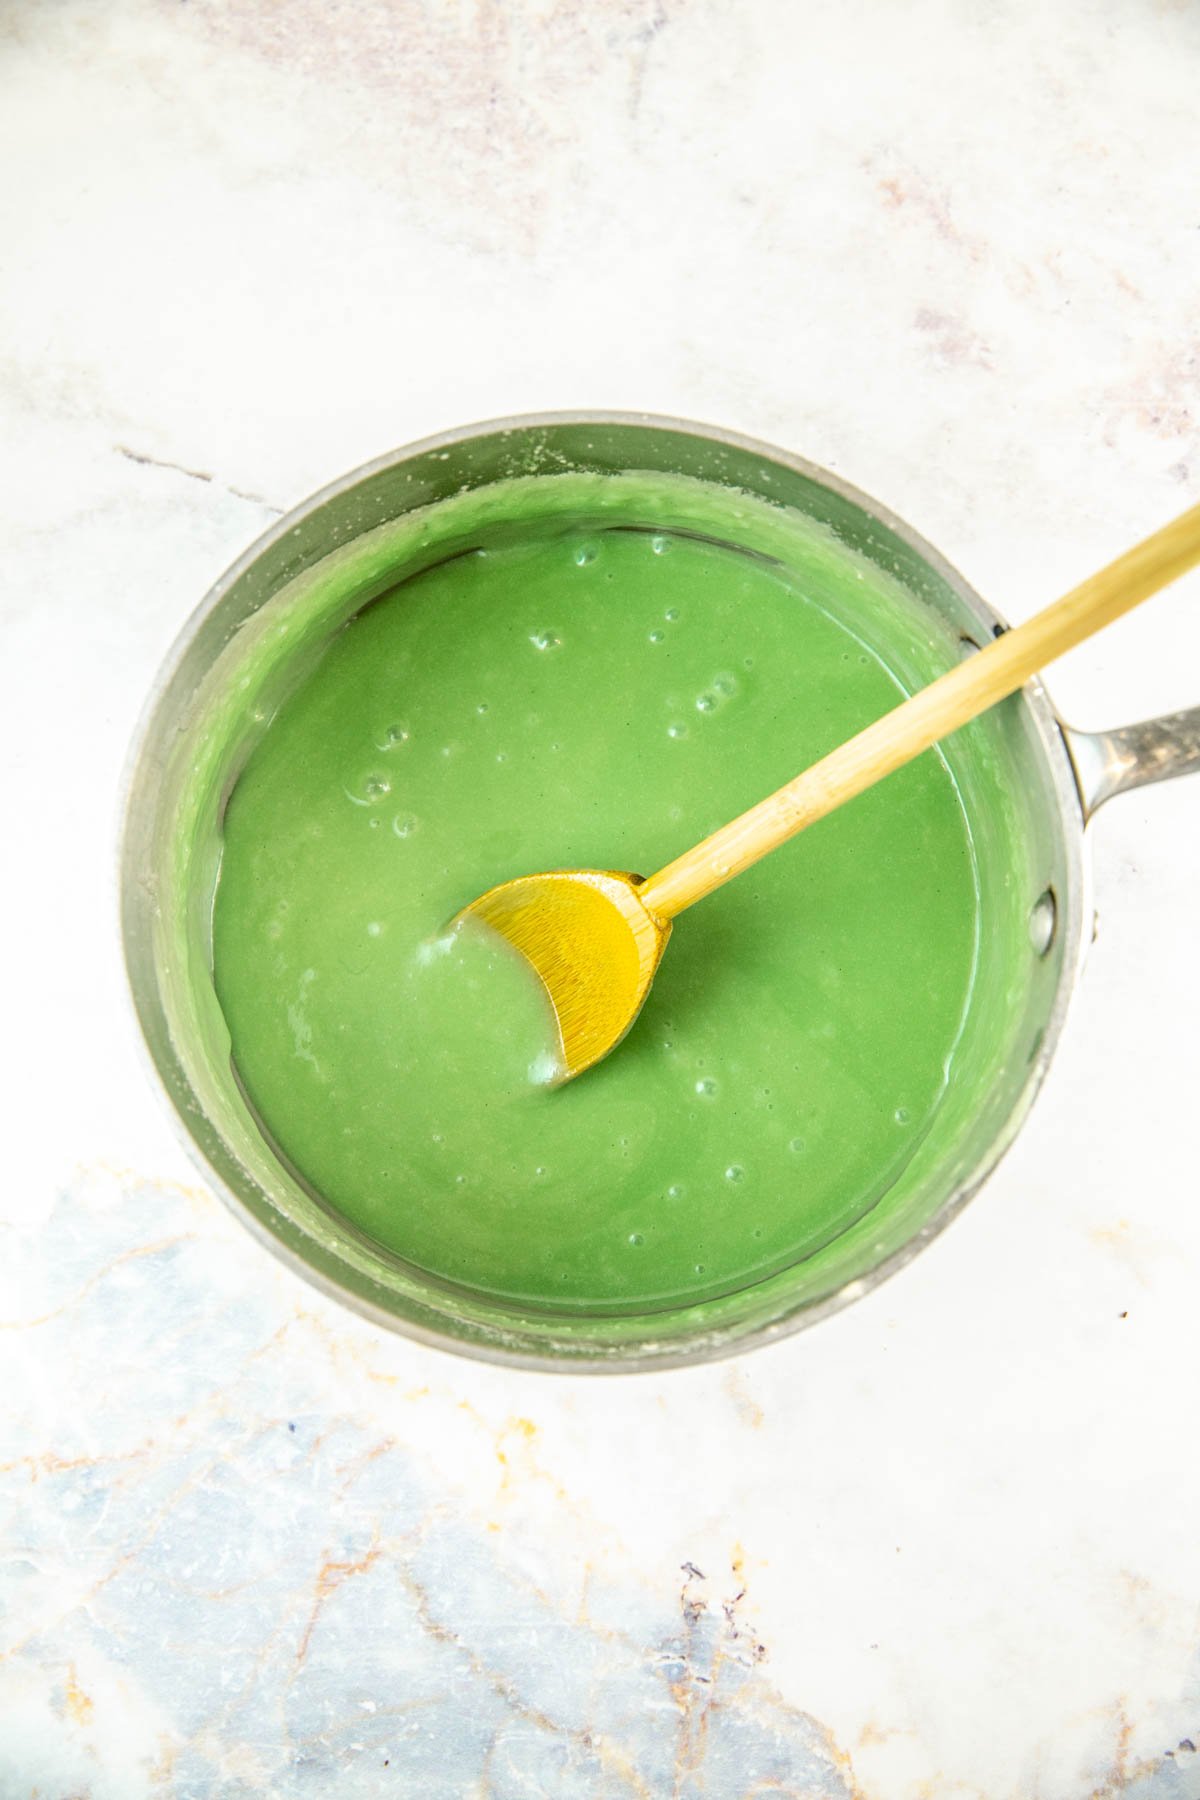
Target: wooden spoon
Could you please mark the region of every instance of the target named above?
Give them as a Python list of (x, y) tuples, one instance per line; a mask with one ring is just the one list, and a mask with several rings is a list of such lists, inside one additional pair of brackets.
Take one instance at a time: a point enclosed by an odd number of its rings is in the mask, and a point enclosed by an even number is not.
[(554, 871), (520, 877), (487, 891), (454, 919), (483, 921), (522, 953), (545, 986), (557, 1022), (561, 1053), (551, 1086), (571, 1079), (604, 1057), (626, 1035), (645, 999), (677, 915), (826, 814), (856, 796), (1023, 685), (1039, 669), (1129, 610), (1200, 560), (1200, 509), (1198, 504), (1017, 628), (1012, 629), (883, 716), (789, 783), (647, 878), (624, 872), (588, 870)]

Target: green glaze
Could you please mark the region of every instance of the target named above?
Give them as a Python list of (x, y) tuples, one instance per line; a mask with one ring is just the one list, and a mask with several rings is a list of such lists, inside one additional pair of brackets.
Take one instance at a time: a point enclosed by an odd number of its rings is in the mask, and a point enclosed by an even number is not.
[[(372, 1239), (433, 1277), (532, 1307), (640, 1314), (726, 1295), (805, 1260), (886, 1205), (954, 1109), (960, 1059), (1023, 1000), (1025, 964), (998, 965), (987, 984), (991, 1026), (969, 1030), (984, 907), (964, 791), (986, 793), (1002, 823), (1004, 794), (984, 733), (956, 739), (962, 771), (932, 751), (681, 917), (641, 1018), (615, 1055), (576, 1082), (549, 1092), (534, 1080), (548, 1040), (541, 992), (507, 950), (482, 939), (440, 937), (445, 921), (486, 886), (534, 869), (586, 866), (652, 871), (877, 716), (959, 653), (885, 575), (812, 526), (678, 479), (581, 478), (572, 500), (552, 477), (481, 496), (439, 540), (449, 559), (391, 586), (405, 561), (386, 533), (306, 584), (307, 617), (328, 619), (354, 588), (369, 603), (327, 642), (259, 735), (226, 806), (212, 936), (216, 988), (241, 1086), (268, 1136), (303, 1182)], [(690, 537), (688, 529), (745, 541), (754, 515), (754, 554)]]

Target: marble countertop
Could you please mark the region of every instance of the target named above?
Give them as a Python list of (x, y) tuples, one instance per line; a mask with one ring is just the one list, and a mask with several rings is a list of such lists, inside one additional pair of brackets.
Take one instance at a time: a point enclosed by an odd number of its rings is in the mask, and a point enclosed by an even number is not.
[[(1050, 1081), (1014, 1152), (962, 1218), (909, 1269), (836, 1319), (766, 1352), (681, 1374), (584, 1380), (479, 1367), (378, 1333), (279, 1268), (202, 1186), (140, 1070), (116, 946), (112, 868), (119, 773), (144, 693), (181, 622), (220, 570), (279, 512), (367, 456), (444, 427), (510, 412), (581, 405), (683, 414), (762, 436), (834, 469), (909, 520), (1016, 620), (1200, 495), (1200, 11), (1188, 0), (963, 1), (457, 0), (12, 0), (0, 22), (0, 391), (7, 1065), (0, 1283), (0, 1800), (289, 1800), (398, 1794), (428, 1800), (1096, 1800), (1200, 1797), (1199, 1087), (1200, 780), (1156, 787), (1115, 801), (1089, 830), (1100, 929)], [(1067, 718), (1097, 728), (1200, 701), (1200, 578), (1193, 576), (1069, 660), (1049, 684)]]

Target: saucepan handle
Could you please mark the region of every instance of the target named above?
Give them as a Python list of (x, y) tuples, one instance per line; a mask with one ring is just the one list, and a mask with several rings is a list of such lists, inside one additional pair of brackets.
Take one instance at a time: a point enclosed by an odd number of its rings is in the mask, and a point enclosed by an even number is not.
[(1062, 727), (1074, 766), (1086, 820), (1114, 794), (1200, 770), (1200, 705), (1105, 732), (1089, 733)]

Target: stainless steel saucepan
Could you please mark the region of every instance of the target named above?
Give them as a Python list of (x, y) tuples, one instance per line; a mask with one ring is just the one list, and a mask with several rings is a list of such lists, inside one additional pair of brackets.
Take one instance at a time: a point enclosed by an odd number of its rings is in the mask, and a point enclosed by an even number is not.
[(930, 546), (885, 508), (800, 458), (720, 430), (643, 415), (573, 413), (523, 417), (455, 431), (390, 454), (341, 478), (274, 525), (216, 584), (186, 626), (157, 681), (131, 760), (121, 855), (123, 937), (133, 998), (151, 1063), (195, 1154), (216, 1188), (247, 1225), (301, 1274), (375, 1322), (451, 1350), (529, 1367), (598, 1371), (682, 1365), (766, 1343), (824, 1318), (900, 1268), (955, 1216), (1000, 1160), (1028, 1114), (1058, 1042), (1092, 922), (1084, 828), (1099, 806), (1125, 790), (1200, 769), (1200, 707), (1104, 733), (1077, 733), (1061, 723), (1038, 681), (988, 715), (996, 756), (1005, 764), (1008, 814), (990, 849), (987, 817), (972, 819), (985, 876), (1014, 968), (999, 972), (1012, 996), (984, 1080), (955, 1101), (936, 1156), (915, 1157), (899, 1201), (876, 1209), (806, 1261), (718, 1300), (638, 1317), (591, 1317), (508, 1305), (428, 1276), (371, 1241), (310, 1192), (261, 1134), (239, 1091), (213, 986), (209, 934), (221, 808), (248, 748), (255, 712), (242, 738), (214, 726), (237, 702), (243, 655), (277, 629), (289, 584), (324, 558), (375, 528), (461, 492), (529, 474), (642, 470), (700, 478), (800, 510), (899, 581), (967, 650), (1006, 628), (1002, 620)]

